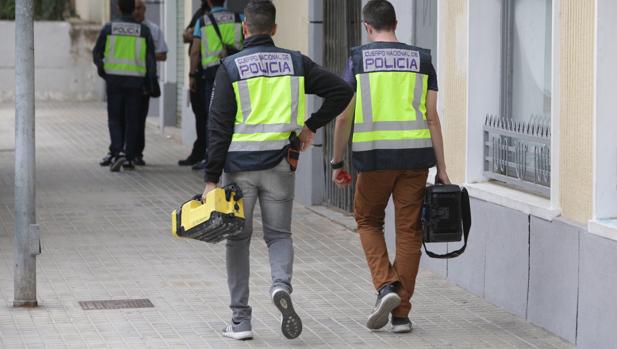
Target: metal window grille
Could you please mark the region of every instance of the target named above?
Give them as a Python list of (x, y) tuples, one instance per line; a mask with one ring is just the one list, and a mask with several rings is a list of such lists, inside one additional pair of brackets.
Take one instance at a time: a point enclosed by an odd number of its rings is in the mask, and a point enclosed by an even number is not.
[[(359, 45), (361, 41), (360, 20), (361, 0), (324, 0), (324, 9), (325, 65), (329, 70), (341, 75), (344, 70), (352, 47)], [(353, 207), (353, 186), (343, 189), (337, 188), (332, 181), (331, 176), (332, 171), (329, 163), (333, 155), (334, 122), (324, 128), (324, 162), (323, 166), (325, 175), (325, 204), (352, 213)], [(345, 162), (351, 166), (351, 144), (345, 158)], [(354, 185), (356, 179), (352, 172)]]
[(487, 115), (484, 127), (484, 175), (488, 178), (500, 181), (508, 185), (546, 197), (550, 196), (551, 161), (550, 144), (551, 134), (550, 119), (533, 116), (530, 122), (521, 122), (510, 119)]

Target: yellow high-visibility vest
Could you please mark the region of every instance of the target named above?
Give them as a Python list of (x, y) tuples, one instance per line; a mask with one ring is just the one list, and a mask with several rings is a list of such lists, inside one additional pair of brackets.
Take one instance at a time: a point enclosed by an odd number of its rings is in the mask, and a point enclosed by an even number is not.
[(236, 152), (269, 151), (280, 151), (289, 145), (289, 140), (292, 132), (298, 133), (304, 124), (305, 107), (306, 103), (305, 99), (304, 80), (300, 53), (281, 49), (274, 47), (263, 48), (247, 49), (225, 60), (226, 67), (231, 79), (236, 99), (237, 109), (235, 121), (234, 132), (229, 150), (229, 154)]
[(352, 49), (353, 72), (357, 85), (354, 124), (352, 142), (353, 160), (354, 168), (360, 171), (419, 169), (433, 167), (435, 160), (430, 131), (427, 122), (427, 102), (429, 75), (434, 73), (431, 62), (430, 51), (400, 43), (378, 42)]
[(111, 35), (107, 35), (104, 56), (104, 69), (106, 74), (123, 76), (146, 77), (146, 55), (147, 45), (145, 37), (141, 36), (141, 25), (137, 23), (123, 22), (113, 22), (111, 25)]
[(219, 65), (224, 51), (224, 45), (232, 46), (239, 50), (243, 47), (243, 37), (241, 24), (238, 15), (229, 11), (212, 12), (212, 15), (216, 21), (220, 31), (223, 40), (221, 41), (208, 15), (202, 17), (201, 36), (201, 64), (204, 69), (213, 66)]

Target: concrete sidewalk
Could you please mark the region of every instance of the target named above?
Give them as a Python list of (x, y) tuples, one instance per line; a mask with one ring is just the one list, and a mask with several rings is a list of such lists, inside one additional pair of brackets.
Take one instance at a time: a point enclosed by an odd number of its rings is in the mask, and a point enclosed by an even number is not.
[[(147, 167), (124, 173), (111, 173), (97, 164), (109, 145), (104, 104), (44, 104), (37, 110), (37, 218), (42, 230), (42, 254), (38, 259), (38, 309), (12, 309), (12, 243), (14, 231), (13, 208), (13, 106), (0, 106), (0, 347), (9, 348), (333, 348), (571, 348), (568, 343), (501, 310), (426, 271), (421, 271), (418, 280), (412, 317), (414, 332), (397, 336), (386, 331), (370, 332), (363, 325), (374, 303), (374, 294), (359, 241), (354, 233), (298, 204), (294, 217), (294, 240), (296, 251), (293, 300), (304, 323), (304, 332), (298, 340), (288, 341), (280, 334), (279, 314), (268, 298), (270, 276), (265, 246), (261, 238), (260, 215), (256, 214), (256, 231), (252, 246), (251, 304), (253, 308), (255, 340), (239, 343), (222, 337), (221, 330), (230, 317), (224, 262), (224, 246), (174, 239), (170, 232), (170, 212), (182, 202), (203, 189), (201, 175), (175, 165), (177, 160), (187, 155), (189, 150), (149, 129), (145, 157)], [(123, 310), (82, 310), (78, 301), (148, 298), (155, 307)]]

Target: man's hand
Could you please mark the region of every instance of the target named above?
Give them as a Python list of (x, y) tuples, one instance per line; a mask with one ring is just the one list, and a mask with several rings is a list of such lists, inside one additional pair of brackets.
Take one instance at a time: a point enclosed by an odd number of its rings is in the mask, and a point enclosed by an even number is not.
[(351, 183), (351, 177), (344, 167), (339, 169), (334, 169), (332, 173), (332, 180), (336, 185), (339, 188), (344, 188), (350, 185)]
[(167, 59), (167, 52), (158, 52), (160, 53), (155, 53), (155, 55), (156, 61), (161, 62), (166, 61)]
[(203, 193), (202, 196), (202, 202), (204, 203), (206, 202), (207, 194), (217, 188), (217, 183), (207, 182)]
[(190, 82), (189, 87), (190, 87), (190, 91), (194, 93), (197, 92), (197, 82), (195, 77), (190, 77), (189, 82)]
[(299, 137), (298, 137), (301, 143), (301, 147), (300, 151), (304, 151), (310, 147), (310, 145), (312, 145), (315, 135), (308, 127), (304, 126), (301, 131)]
[(445, 170), (439, 170), (438, 168), (437, 173), (435, 179), (435, 184), (451, 184), (451, 182)]
[(190, 27), (186, 29), (183, 34), (183, 42), (186, 43), (191, 43), (193, 40), (193, 34), (194, 28), (192, 27)]

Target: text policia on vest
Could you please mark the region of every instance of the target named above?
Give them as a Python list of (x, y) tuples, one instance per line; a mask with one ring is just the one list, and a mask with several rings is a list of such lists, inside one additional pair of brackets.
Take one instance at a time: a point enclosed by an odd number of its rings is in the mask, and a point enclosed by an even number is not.
[(380, 70), (388, 70), (420, 72), (420, 55), (418, 51), (415, 51), (403, 49), (372, 49), (362, 51), (363, 58), (364, 72), (370, 72)]
[(262, 52), (246, 56), (237, 58), (235, 62), (239, 72), (241, 79), (247, 79), (256, 76), (271, 76), (294, 75), (293, 62), (290, 54), (284, 53), (266, 52)]

